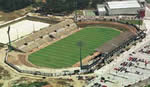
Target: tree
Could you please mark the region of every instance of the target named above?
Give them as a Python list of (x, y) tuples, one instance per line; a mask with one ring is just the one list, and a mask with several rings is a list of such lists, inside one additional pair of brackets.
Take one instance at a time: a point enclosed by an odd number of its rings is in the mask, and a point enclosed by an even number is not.
[(101, 4), (105, 2), (105, 0), (92, 0), (92, 7), (96, 8), (97, 6), (97, 4)]
[(76, 1), (77, 1), (77, 9), (82, 9), (87, 8), (90, 0), (52, 0), (47, 0), (47, 2), (44, 7), (44, 8), (48, 9), (46, 10), (54, 13), (67, 12), (69, 12), (74, 11), (76, 8)]
[(77, 4), (78, 9), (83, 9), (88, 7), (90, 0), (76, 0), (78, 1)]
[(46, 7), (48, 11), (55, 12), (57, 13), (58, 12), (64, 11), (65, 4), (64, 6), (64, 0), (47, 0), (47, 2), (45, 6), (45, 9)]
[(25, 7), (31, 4), (32, 4), (33, 1), (31, 0), (0, 0), (0, 5), (1, 3), (0, 7), (2, 10), (10, 12), (9, 11), (17, 10)]

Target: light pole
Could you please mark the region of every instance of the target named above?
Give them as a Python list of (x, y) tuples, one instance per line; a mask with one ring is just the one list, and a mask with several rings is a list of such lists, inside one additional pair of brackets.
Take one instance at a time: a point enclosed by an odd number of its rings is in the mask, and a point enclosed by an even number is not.
[(12, 50), (11, 45), (10, 32), (10, 27), (9, 25), (7, 33), (8, 35), (8, 41), (9, 39), (8, 46), (8, 50), (11, 51)]
[(75, 0), (75, 20), (77, 23), (77, 0)]
[(76, 44), (79, 46), (80, 50), (80, 67), (82, 71), (82, 49), (83, 43), (84, 42), (80, 41)]

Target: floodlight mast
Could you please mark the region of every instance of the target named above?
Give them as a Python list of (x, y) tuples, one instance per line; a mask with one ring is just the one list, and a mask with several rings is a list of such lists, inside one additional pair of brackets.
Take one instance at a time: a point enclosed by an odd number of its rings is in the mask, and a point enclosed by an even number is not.
[(75, 22), (77, 22), (77, 2), (78, 4), (77, 0), (75, 0)]
[(80, 68), (82, 71), (82, 48), (83, 44), (81, 40), (80, 42), (79, 40), (78, 45), (80, 49)]
[(8, 35), (8, 41), (9, 39), (8, 46), (8, 50), (11, 51), (12, 47), (11, 49), (11, 45), (10, 32), (10, 27), (9, 25), (7, 33)]

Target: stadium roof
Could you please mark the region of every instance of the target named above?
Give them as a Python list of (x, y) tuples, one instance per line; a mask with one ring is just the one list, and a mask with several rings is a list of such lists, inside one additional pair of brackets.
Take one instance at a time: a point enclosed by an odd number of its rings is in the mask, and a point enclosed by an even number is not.
[(115, 1), (107, 2), (107, 3), (110, 8), (111, 9), (115, 9), (128, 8), (140, 8), (141, 7), (137, 0), (133, 0), (131, 1)]
[(105, 12), (106, 10), (104, 5), (102, 5), (98, 4), (97, 7), (99, 12)]

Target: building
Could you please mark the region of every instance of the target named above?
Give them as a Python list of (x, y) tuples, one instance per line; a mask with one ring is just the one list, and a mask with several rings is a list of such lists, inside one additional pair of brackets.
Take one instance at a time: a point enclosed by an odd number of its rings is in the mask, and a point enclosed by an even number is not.
[(138, 1), (134, 0), (130, 0), (132, 1), (111, 1), (106, 3), (106, 8), (109, 16), (110, 15), (133, 15), (138, 14), (138, 11), (142, 8)]
[(105, 5), (98, 4), (97, 7), (97, 11), (100, 16), (102, 16), (106, 15), (107, 12), (106, 11)]

